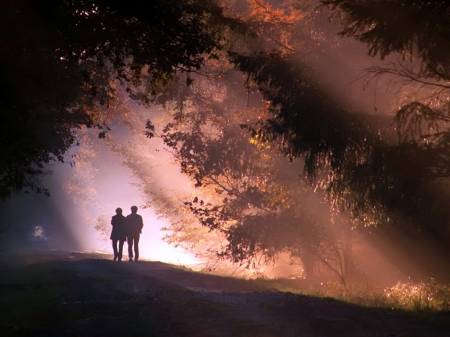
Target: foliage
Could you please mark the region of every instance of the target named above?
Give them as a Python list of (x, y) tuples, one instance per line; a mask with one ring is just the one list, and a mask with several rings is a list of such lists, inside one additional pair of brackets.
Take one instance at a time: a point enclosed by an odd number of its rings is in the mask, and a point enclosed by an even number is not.
[(447, 37), (449, 26), (449, 4), (445, 1), (405, 1), (401, 0), (353, 1), (342, 0), (330, 1), (321, 1), (332, 10), (334, 22), (342, 27), (341, 36), (351, 37), (366, 44), (369, 55), (383, 58), (400, 54), (402, 58), (387, 65), (368, 68), (362, 76), (368, 82), (377, 83), (382, 77), (386, 82), (387, 90), (395, 90), (398, 99), (394, 104), (396, 115), (394, 121), (399, 141), (397, 145), (375, 151), (374, 160), (380, 161), (375, 172), (383, 173), (387, 180), (383, 179), (376, 185), (383, 187), (391, 186), (394, 193), (381, 189), (380, 197), (387, 198), (389, 211), (396, 209), (415, 221), (429, 228), (431, 232), (438, 230), (438, 236), (446, 233), (445, 228), (448, 224), (448, 214), (438, 205), (448, 202), (448, 190), (438, 197), (433, 195), (449, 177), (448, 164), (449, 130), (446, 125), (450, 115), (449, 104), (449, 46)]
[(370, 1), (335, 0), (320, 1), (334, 10), (338, 9), (342, 15), (338, 16), (337, 22), (343, 25), (342, 36), (354, 37), (369, 46), (368, 54), (372, 56), (378, 55), (383, 58), (394, 52), (401, 53), (406, 57), (413, 57), (417, 55), (422, 60), (423, 66), (421, 73), (424, 77), (449, 80), (449, 64), (450, 48), (448, 44), (449, 24), (449, 14), (450, 6), (447, 1), (400, 0), (388, 1), (384, 0)]
[(421, 282), (417, 283), (409, 282), (403, 283), (399, 282), (395, 286), (385, 288), (381, 290), (367, 290), (355, 296), (356, 291), (350, 291), (345, 297), (349, 298), (352, 302), (362, 305), (405, 310), (409, 310), (417, 312), (426, 312), (449, 311), (450, 290), (447, 284), (439, 283), (433, 279), (428, 282)]
[[(261, 263), (275, 262), (280, 253), (287, 252), (295, 259), (300, 259), (311, 278), (315, 261), (324, 263), (341, 277), (346, 273), (341, 268), (335, 269), (343, 249), (332, 242), (338, 238), (329, 232), (330, 213), (326, 205), (319, 206), (318, 198), (310, 206), (307, 200), (314, 196), (303, 190), (298, 178), (297, 166), (277, 155), (273, 148), (256, 137), (252, 138), (238, 125), (244, 121), (265, 120), (269, 115), (264, 105), (245, 110), (245, 114), (235, 113), (238, 102), (228, 99), (242, 95), (242, 89), (232, 85), (237, 79), (243, 79), (234, 72), (224, 72), (219, 80), (215, 77), (194, 77), (191, 85), (183, 90), (183, 95), (178, 97), (179, 101), (174, 102), (174, 121), (163, 128), (161, 136), (165, 143), (171, 150), (183, 173), (190, 177), (197, 187), (196, 196), (183, 202), (202, 225), (227, 240), (214, 248), (220, 257), (254, 269)], [(186, 234), (191, 233), (192, 224), (178, 225), (176, 221), (169, 229), (175, 229), (175, 233), (169, 236), (171, 242), (179, 243), (187, 239)], [(149, 124), (147, 132), (151, 138), (156, 134), (154, 126)], [(309, 208), (321, 208), (322, 216), (318, 217)], [(337, 258), (332, 263), (331, 253)]]
[(427, 281), (423, 281), (416, 283), (409, 281), (404, 283), (400, 282), (391, 287), (377, 288), (364, 284), (348, 284), (344, 286), (333, 282), (323, 282), (312, 284), (304, 284), (299, 280), (276, 279), (274, 280), (260, 281), (272, 286), (275, 289), (282, 291), (320, 297), (337, 299), (365, 307), (378, 308), (383, 308), (397, 310), (405, 310), (419, 313), (428, 312), (448, 312), (450, 308), (450, 289), (448, 284), (440, 283), (434, 279)]
[(152, 94), (157, 95), (156, 89), (166, 84), (177, 70), (188, 71), (199, 69), (205, 58), (205, 53), (213, 56), (213, 50), (219, 47), (219, 40), (214, 31), (208, 27), (207, 20), (213, 14), (220, 15), (220, 9), (210, 1), (155, 1), (149, 2), (133, 1), (125, 3), (118, 1), (48, 1), (21, 0), (4, 2), (0, 20), (2, 31), (14, 31), (18, 34), (2, 34), (1, 41), (5, 51), (1, 55), (2, 73), (0, 106), (2, 110), (0, 124), (0, 198), (8, 197), (14, 191), (34, 190), (41, 191), (37, 178), (50, 172), (47, 165), (57, 161), (64, 161), (64, 156), (70, 147), (76, 143), (76, 129), (83, 126), (100, 128), (100, 138), (108, 130), (102, 117), (114, 99), (114, 88), (109, 85), (115, 77), (126, 83), (130, 96), (135, 97), (133, 88), (141, 84), (144, 70), (151, 78)]
[[(341, 108), (316, 82), (298, 57), (278, 51), (261, 50), (251, 53), (229, 52), (231, 60), (238, 70), (248, 75), (247, 83), (252, 83), (267, 101), (271, 116), (255, 123), (244, 123), (243, 127), (251, 132), (252, 136), (275, 147), (291, 160), (304, 159), (304, 176), (316, 187), (323, 188), (335, 210), (349, 213), (354, 225), (369, 225), (400, 221), (403, 216), (425, 226), (433, 226), (437, 219), (429, 210), (437, 202), (427, 184), (435, 179), (448, 177), (448, 149), (446, 132), (438, 132), (448, 117), (446, 95), (442, 94), (438, 103), (436, 99), (403, 105), (394, 120), (401, 142), (392, 142), (393, 135), (388, 127), (382, 127), (370, 117), (360, 117)], [(354, 2), (336, 1), (333, 8), (342, 3), (352, 6), (365, 6), (366, 14), (371, 10), (377, 14), (376, 4), (383, 2)], [(407, 81), (420, 81), (431, 75), (426, 72), (427, 63), (419, 74), (411, 73)], [(391, 36), (390, 31), (380, 31), (373, 43), (387, 41)], [(372, 21), (361, 19), (361, 24), (372, 33)], [(345, 10), (350, 19), (356, 20), (351, 10)], [(400, 15), (398, 11), (387, 14), (383, 10), (380, 15)], [(445, 91), (445, 83), (438, 83), (437, 87)], [(380, 125), (390, 123), (387, 117)], [(384, 49), (384, 54), (397, 49)], [(432, 85), (435, 76), (425, 85)], [(354, 28), (350, 22), (344, 17), (349, 27)], [(374, 73), (384, 70), (373, 68)], [(440, 59), (440, 68), (444, 63), (444, 59)], [(431, 58), (423, 58), (430, 63)], [(401, 68), (397, 68), (397, 72), (401, 73)]]
[[(200, 222), (211, 230), (217, 230), (228, 236), (229, 243), (226, 249), (235, 262), (250, 260), (260, 249), (242, 254), (238, 257), (238, 250), (231, 248), (231, 244), (237, 244), (241, 238), (237, 238), (238, 229), (232, 226), (239, 224), (248, 227), (242, 222), (245, 218), (256, 225), (256, 219), (251, 220), (253, 212), (263, 212), (270, 216), (274, 209), (281, 203), (280, 199), (285, 193), (279, 188), (272, 184), (272, 156), (263, 148), (259, 149), (251, 144), (236, 122), (231, 124), (229, 120), (235, 120), (240, 118), (232, 113), (233, 107), (224, 102), (229, 93), (224, 96), (208, 99), (204, 96), (211, 92), (200, 90), (206, 81), (198, 78), (191, 87), (190, 93), (185, 98), (189, 105), (185, 105), (179, 122), (170, 124), (164, 129), (163, 138), (166, 145), (171, 148), (183, 172), (189, 176), (195, 181), (198, 188), (207, 193), (208, 203), (197, 197), (186, 203)], [(264, 112), (257, 108), (253, 113), (261, 116)], [(272, 196), (268, 192), (271, 186), (274, 192)], [(249, 109), (245, 118), (250, 117)], [(223, 88), (226, 92), (232, 88)], [(236, 240), (230, 238), (235, 234)], [(276, 197), (277, 191), (282, 194)], [(228, 255), (224, 251), (222, 256)]]
[[(191, 178), (202, 193), (182, 201), (196, 218), (191, 220), (219, 233), (219, 256), (241, 263), (261, 259), (274, 260), (278, 253), (287, 251), (307, 264), (311, 254), (323, 260), (336, 252), (331, 267), (342, 276), (345, 269), (341, 253), (347, 249), (345, 238), (338, 243), (323, 222), (313, 218), (299, 201), (306, 195), (289, 165), (274, 153), (280, 153), (294, 163), (303, 165), (302, 177), (313, 187), (323, 189), (333, 211), (349, 214), (351, 222), (348, 227), (386, 223), (399, 214), (410, 214), (416, 221), (429, 220), (434, 200), (422, 182), (439, 177), (448, 177), (448, 134), (440, 129), (449, 116), (446, 94), (434, 105), (423, 100), (402, 105), (395, 120), (400, 137), (400, 144), (391, 144), (389, 132), (380, 129), (371, 117), (363, 118), (340, 107), (314, 78), (312, 70), (305, 67), (300, 51), (310, 51), (299, 37), (308, 35), (298, 30), (311, 15), (302, 8), (311, 2), (296, 3), (289, 1), (276, 8), (265, 2), (249, 1), (247, 16), (229, 15), (210, 0), (132, 2), (108, 1), (49, 1), (43, 7), (35, 1), (21, 1), (6, 3), (3, 24), (19, 28), (21, 22), (26, 22), (18, 37), (2, 37), (19, 60), (2, 53), (5, 74), (1, 86), (2, 119), (0, 125), (0, 199), (17, 190), (40, 188), (31, 178), (46, 173), (46, 164), (62, 160), (84, 127), (99, 128), (99, 137), (108, 140), (107, 131), (114, 116), (120, 115), (129, 126), (136, 121), (116, 110), (120, 83), (132, 99), (146, 106), (151, 103), (161, 104), (170, 111), (172, 120), (159, 131), (151, 119), (146, 122), (146, 137), (153, 138), (160, 135), (184, 173)], [(336, 0), (322, 2), (343, 12), (344, 36), (354, 36), (369, 45), (369, 54), (385, 56), (392, 52), (413, 53), (417, 50), (422, 61), (418, 73), (394, 67), (393, 73), (422, 84), (448, 87), (438, 81), (447, 80), (446, 51), (442, 36), (446, 36), (445, 2), (357, 1)], [(205, 230), (184, 231), (188, 226), (179, 225), (187, 211), (171, 212), (179, 201), (152, 190), (153, 180), (144, 167), (148, 161), (141, 145), (130, 152), (125, 144), (108, 144), (121, 155), (125, 163), (142, 181), (141, 188), (149, 197), (148, 206), (157, 204), (162, 214), (171, 214), (176, 233), (172, 241), (196, 243), (204, 239)], [(248, 109), (251, 93), (261, 93), (266, 105), (246, 110), (236, 104), (239, 99), (246, 100)], [(425, 13), (418, 26), (423, 30), (409, 28), (418, 13)], [(435, 28), (427, 24), (435, 11), (441, 23)], [(30, 79), (21, 92), (21, 75), (28, 74)], [(374, 79), (387, 69), (373, 68)], [(315, 35), (306, 41), (320, 41)], [(237, 76), (231, 69), (231, 64), (241, 75)]]
[(429, 282), (420, 282), (416, 284), (410, 282), (406, 283), (398, 283), (393, 287), (384, 290), (387, 298), (387, 302), (394, 307), (399, 308), (406, 308), (418, 311), (437, 311), (442, 310), (447, 312), (450, 308), (450, 290), (448, 286), (443, 284), (438, 283), (433, 279)]
[(428, 142), (434, 142), (433, 135), (439, 131), (438, 123), (448, 121), (448, 97), (449, 61), (450, 51), (447, 39), (449, 23), (448, 13), (450, 9), (449, 4), (444, 1), (405, 1), (401, 0), (391, 1), (353, 1), (340, 0), (336, 1), (321, 1), (333, 9), (338, 17), (336, 23), (343, 26), (342, 36), (352, 37), (366, 44), (369, 49), (368, 53), (372, 56), (379, 55), (382, 59), (392, 53), (400, 53), (410, 62), (392, 62), (388, 67), (372, 67), (366, 70), (368, 76), (374, 82), (382, 76), (394, 76), (396, 84), (420, 86), (422, 93), (416, 92), (409, 102), (404, 102), (397, 113), (396, 122), (402, 140), (409, 140), (420, 141), (426, 137)]
[[(224, 104), (224, 97), (236, 97), (232, 90), (217, 83), (227, 76), (226, 70), (217, 77), (217, 64), (208, 79), (189, 77), (189, 86), (180, 91), (175, 106), (174, 121), (164, 128), (162, 136), (167, 146), (171, 148), (183, 172), (194, 180), (198, 188), (210, 188), (207, 197), (195, 197), (185, 203), (201, 223), (209, 229), (220, 232), (227, 238), (228, 244), (219, 251), (219, 256), (250, 266), (261, 257), (272, 262), (280, 252), (287, 251), (307, 265), (307, 260), (319, 260), (333, 270), (342, 280), (349, 268), (351, 254), (344, 253), (349, 242), (327, 233), (329, 219), (314, 220), (300, 202), (304, 197), (295, 175), (291, 175), (292, 167), (275, 156), (273, 145), (278, 146), (277, 150), (294, 161), (300, 158), (305, 164), (305, 175), (310, 181), (325, 189), (335, 211), (349, 211), (354, 222), (351, 226), (359, 223), (376, 224), (386, 219), (386, 210), (390, 205), (383, 193), (390, 193), (391, 184), (379, 185), (380, 179), (393, 179), (390, 171), (380, 177), (379, 172), (386, 169), (383, 161), (373, 164), (374, 146), (379, 144), (378, 136), (369, 134), (367, 126), (355, 116), (338, 107), (315, 82), (296, 57), (285, 52), (261, 52), (248, 54), (245, 50), (234, 49), (228, 53), (236, 69), (248, 75), (245, 85), (249, 94), (255, 88), (264, 96), (268, 110), (256, 111), (247, 110), (244, 118), (232, 118), (232, 109)], [(269, 7), (255, 3), (251, 10), (251, 16), (264, 17), (273, 15)], [(147, 136), (152, 137), (156, 134), (153, 125), (147, 124)], [(231, 122), (240, 123), (244, 131), (236, 129)], [(211, 94), (211, 86), (221, 94)], [(390, 149), (381, 149), (382, 156)], [(264, 35), (265, 28), (256, 34)], [(251, 138), (244, 134), (249, 129)], [(312, 266), (308, 266), (308, 275), (312, 270)], [(400, 177), (403, 172), (393, 172)], [(210, 194), (215, 189), (216, 195)]]
[[(230, 65), (225, 62), (210, 61), (202, 70), (204, 77), (190, 75), (187, 79), (188, 86), (177, 90), (169, 89), (165, 104), (174, 108), (174, 121), (162, 129), (162, 137), (165, 143), (172, 151), (183, 172), (193, 180), (203, 197), (196, 196), (185, 202), (202, 225), (225, 236), (228, 243), (224, 246), (218, 246), (219, 256), (252, 267), (261, 260), (272, 261), (284, 250), (305, 262), (308, 255), (318, 254), (318, 247), (324, 235), (324, 224), (311, 218), (310, 212), (297, 201), (303, 199), (301, 187), (297, 186), (297, 173), (282, 159), (278, 158), (270, 145), (264, 144), (265, 140), (257, 137), (249, 138), (244, 130), (237, 128), (238, 124), (251, 121), (266, 121), (268, 114), (265, 108), (246, 109), (241, 117), (233, 112), (236, 108), (225, 99), (242, 95), (230, 85), (239, 85), (235, 75), (230, 75)], [(228, 43), (223, 47), (233, 51), (229, 55), (245, 55), (249, 48), (259, 48), (279, 46), (283, 49), (280, 59), (293, 51), (286, 45), (293, 42), (292, 33), (304, 16), (303, 12), (288, 6), (288, 10), (273, 9), (265, 3), (250, 1), (248, 17), (237, 26), (229, 25), (247, 42), (246, 46)], [(190, 230), (190, 225), (178, 226), (175, 221), (171, 228), (177, 229), (175, 235), (169, 237), (171, 241), (180, 242)], [(257, 86), (253, 79), (244, 83), (247, 90), (247, 107), (251, 96)], [(147, 122), (147, 136), (152, 139), (156, 134), (154, 124)], [(240, 38), (237, 33), (228, 35), (232, 41)], [(273, 71), (285, 70), (275, 66)], [(174, 102), (170, 103), (170, 93)], [(290, 83), (282, 86), (288, 88)]]
[[(304, 159), (304, 176), (311, 182), (325, 189), (331, 202), (335, 205), (337, 210), (351, 211), (354, 220), (366, 218), (366, 221), (374, 223), (381, 221), (384, 214), (373, 209), (384, 207), (377, 198), (378, 188), (385, 186), (374, 182), (387, 177), (378, 175), (385, 167), (371, 166), (373, 163), (383, 165), (384, 161), (375, 161), (373, 148), (380, 145), (379, 137), (371, 133), (371, 125), (366, 126), (356, 116), (341, 109), (319, 88), (298, 63), (276, 53), (262, 53), (251, 55), (230, 54), (232, 59), (238, 69), (248, 74), (260, 89), (262, 93), (270, 103), (269, 110), (272, 116), (253, 125), (248, 123), (243, 126), (262, 142), (271, 142), (276, 144), (280, 152), (292, 160), (299, 158)], [(388, 150), (379, 149), (383, 153)]]
[(279, 49), (284, 53), (291, 53), (296, 51), (298, 40), (294, 38), (296, 33), (299, 29), (299, 26), (305, 16), (305, 12), (297, 7), (291, 1), (284, 2), (276, 9), (267, 2), (258, 0), (248, 0), (249, 8), (245, 19), (245, 23), (253, 33), (253, 37), (259, 37), (261, 43), (271, 49)]

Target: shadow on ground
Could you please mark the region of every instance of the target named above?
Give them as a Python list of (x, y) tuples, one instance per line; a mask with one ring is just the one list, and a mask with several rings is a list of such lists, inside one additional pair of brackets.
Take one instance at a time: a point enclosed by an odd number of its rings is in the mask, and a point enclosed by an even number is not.
[(197, 273), (186, 269), (159, 262), (143, 261), (135, 263), (111, 261), (111, 256), (92, 253), (20, 251), (13, 254), (3, 252), (0, 256), (1, 277), (0, 282), (0, 336), (193, 336), (197, 337), (234, 336), (288, 337), (293, 336), (315, 337), (340, 336), (359, 337), (400, 336), (407, 337), (450, 336), (449, 314), (437, 314), (426, 317), (385, 309), (364, 308), (331, 299), (292, 294), (271, 289), (270, 284)]

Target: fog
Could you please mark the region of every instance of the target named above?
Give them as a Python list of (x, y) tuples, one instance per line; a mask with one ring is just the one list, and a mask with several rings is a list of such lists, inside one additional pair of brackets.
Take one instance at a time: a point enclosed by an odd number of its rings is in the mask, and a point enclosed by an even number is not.
[[(110, 230), (104, 231), (95, 230), (95, 223), (90, 223), (86, 220), (101, 215), (101, 211), (110, 212), (110, 217), (114, 215), (116, 207), (122, 207), (124, 215), (130, 214), (130, 206), (136, 205), (140, 208), (138, 212), (144, 218), (144, 226), (139, 246), (142, 259), (165, 262), (182, 265), (193, 265), (199, 262), (192, 254), (168, 244), (162, 240), (164, 234), (160, 229), (169, 224), (165, 220), (157, 217), (151, 208), (141, 208), (144, 203), (142, 196), (138, 188), (132, 185), (134, 181), (131, 173), (114, 154), (104, 147), (104, 152), (96, 161), (96, 168), (100, 173), (100, 179), (95, 182), (97, 203), (88, 209), (83, 205), (77, 204), (72, 197), (64, 188), (65, 182), (71, 178), (75, 169), (68, 164), (59, 163), (51, 167), (53, 174), (44, 178), (43, 185), (50, 189), (50, 197), (40, 194), (16, 195), (0, 204), (5, 233), (0, 239), (4, 248), (11, 249), (26, 249), (32, 247), (38, 247), (42, 249), (85, 251), (93, 251), (112, 254), (111, 242), (109, 238)], [(161, 176), (161, 183), (170, 179), (171, 184), (177, 182), (169, 176)], [(41, 235), (37, 235), (36, 227), (40, 227)], [(166, 166), (165, 171), (166, 175), (170, 172)], [(96, 205), (102, 209), (95, 209)]]
[[(109, 143), (91, 134), (89, 138), (97, 152), (96, 156), (90, 159), (91, 180), (85, 180), (95, 190), (88, 195), (68, 193), (66, 185), (75, 175), (83, 172), (77, 157), (73, 160), (74, 166), (60, 163), (51, 166), (52, 175), (44, 178), (42, 184), (50, 189), (52, 196), (34, 195), (16, 195), (0, 204), (4, 234), (0, 237), (2, 249), (27, 249), (31, 247), (42, 249), (90, 251), (112, 254), (109, 222), (117, 207), (122, 207), (125, 216), (130, 213), (130, 206), (139, 206), (138, 214), (143, 215), (144, 225), (139, 245), (142, 259), (172, 263), (179, 265), (198, 266), (206, 263), (194, 253), (168, 243), (163, 239), (167, 233), (160, 229), (171, 225), (142, 188), (143, 181), (125, 164), (126, 160), (111, 145), (121, 144), (135, 150), (134, 146), (142, 146), (145, 123), (141, 123), (141, 139), (133, 144), (134, 137), (127, 126), (117, 123), (112, 126)], [(387, 63), (393, 59), (381, 60), (368, 57), (366, 46), (344, 39), (339, 45), (329, 44), (321, 45), (315, 57), (310, 59), (306, 66), (313, 68), (316, 82), (341, 106), (364, 115), (379, 116), (385, 120), (386, 116), (392, 117), (395, 94), (383, 83), (366, 85), (363, 79), (355, 80), (361, 75), (364, 68)], [(384, 232), (380, 231), (372, 237), (362, 235), (354, 246), (356, 259), (365, 266), (362, 272), (370, 280), (386, 284), (410, 277), (420, 279), (426, 272), (422, 272), (406, 251), (413, 248), (408, 238), (402, 238), (405, 242), (400, 246), (401, 233), (392, 230)], [(146, 182), (155, 192), (164, 195), (189, 194), (194, 190), (193, 183), (181, 174), (178, 166), (174, 164), (159, 140), (147, 140), (142, 150), (151, 165), (142, 170), (149, 170), (145, 174), (150, 180)], [(289, 276), (301, 276), (302, 267), (291, 263), (288, 258), (283, 258), (277, 264), (268, 266), (266, 272), (270, 277)], [(447, 262), (435, 260), (441, 253), (424, 246), (424, 264), (434, 260), (438, 266)], [(145, 116), (158, 116), (151, 108), (138, 107), (130, 103), (129, 108), (144, 116), (140, 121), (145, 121)], [(308, 208), (319, 217), (323, 214), (321, 198), (311, 199)], [(324, 27), (320, 28), (331, 36), (335, 36), (339, 29), (322, 20)], [(250, 105), (263, 105), (262, 98), (255, 92), (249, 100)], [(75, 146), (67, 156), (77, 155), (79, 149)], [(97, 218), (105, 216), (102, 225), (98, 227)], [(243, 85), (242, 98), (248, 95)], [(248, 100), (243, 99), (241, 103), (244, 108)], [(75, 179), (74, 186), (82, 183)], [(127, 245), (123, 247), (125, 259)], [(298, 170), (298, 166), (293, 166), (293, 170)]]

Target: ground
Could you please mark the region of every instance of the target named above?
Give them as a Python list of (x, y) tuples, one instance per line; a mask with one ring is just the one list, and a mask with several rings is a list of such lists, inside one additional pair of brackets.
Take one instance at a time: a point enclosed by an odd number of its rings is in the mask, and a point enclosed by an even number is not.
[(92, 253), (62, 252), (27, 252), (16, 255), (3, 252), (0, 256), (0, 336), (177, 336), (210, 337), (240, 336), (251, 337), (299, 336), (401, 337), (450, 336), (449, 314), (438, 314), (426, 316), (384, 309), (364, 308), (328, 298), (313, 297), (275, 290), (267, 283), (202, 274), (180, 267), (153, 261), (119, 262), (112, 261), (111, 256)]

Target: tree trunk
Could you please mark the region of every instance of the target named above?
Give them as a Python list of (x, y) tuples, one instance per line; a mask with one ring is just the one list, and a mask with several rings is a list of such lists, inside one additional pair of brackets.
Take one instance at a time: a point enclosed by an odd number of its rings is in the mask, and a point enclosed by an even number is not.
[(305, 249), (302, 253), (302, 257), (301, 258), (303, 265), (303, 275), (305, 280), (308, 281), (312, 281), (314, 278), (314, 266), (315, 258), (313, 254), (309, 251)]
[(344, 232), (344, 250), (343, 254), (344, 260), (344, 273), (343, 278), (347, 281), (353, 277), (354, 275), (354, 270), (353, 247), (353, 232), (351, 228), (346, 228)]

